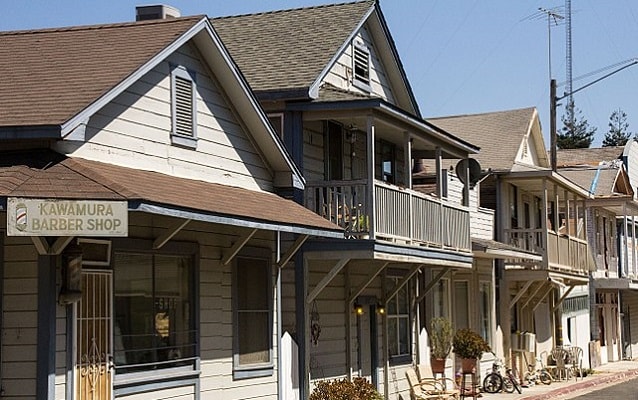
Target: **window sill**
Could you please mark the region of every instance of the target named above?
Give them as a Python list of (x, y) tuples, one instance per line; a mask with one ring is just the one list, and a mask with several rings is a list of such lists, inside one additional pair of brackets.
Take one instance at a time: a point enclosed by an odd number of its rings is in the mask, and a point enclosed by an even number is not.
[(369, 84), (358, 79), (354, 78), (352, 82), (353, 82), (353, 86), (359, 89), (368, 93), (370, 93), (372, 92), (370, 84)]
[(236, 367), (233, 371), (233, 377), (235, 380), (246, 379), (261, 377), (272, 376), (274, 371), (274, 365), (270, 364), (262, 367), (245, 367), (240, 369)]
[(197, 146), (197, 138), (195, 137), (185, 136), (183, 135), (171, 134), (171, 144), (187, 148), (195, 149)]

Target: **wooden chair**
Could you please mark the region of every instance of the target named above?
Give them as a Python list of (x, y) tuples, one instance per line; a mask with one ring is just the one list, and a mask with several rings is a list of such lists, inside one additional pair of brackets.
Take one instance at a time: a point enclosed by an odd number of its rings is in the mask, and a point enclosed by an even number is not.
[(435, 377), (429, 364), (418, 364), (416, 368), (418, 375), (420, 381), (433, 381), (443, 389), (445, 393), (451, 395), (455, 398), (459, 398), (460, 394), (460, 390), (454, 380), (450, 378), (442, 377)]
[(453, 396), (445, 391), (435, 380), (429, 381), (420, 381), (415, 370), (410, 368), (405, 371), (405, 373), (410, 389), (411, 400), (447, 400), (453, 398)]

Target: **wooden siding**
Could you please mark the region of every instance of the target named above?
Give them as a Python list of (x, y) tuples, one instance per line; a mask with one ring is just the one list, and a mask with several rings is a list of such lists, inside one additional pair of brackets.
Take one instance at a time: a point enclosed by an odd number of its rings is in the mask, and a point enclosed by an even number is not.
[(337, 60), (325, 78), (324, 81), (344, 90), (347, 90), (363, 94), (369, 94), (380, 97), (389, 102), (395, 104), (393, 92), (389, 81), (375, 45), (372, 40), (371, 36), (365, 26), (357, 33), (354, 40), (358, 40), (366, 46), (370, 52), (370, 82), (371, 94), (363, 91), (352, 84), (353, 70), (352, 71), (353, 60), (352, 62), (353, 47), (352, 42), (347, 46)]
[[(90, 120), (86, 129), (86, 142), (70, 141), (60, 141), (54, 146), (58, 151), (75, 156), (136, 168), (150, 170), (172, 175), (254, 189), (273, 191), (272, 174), (247, 133), (238, 116), (238, 112), (232, 108), (219, 83), (206, 64), (202, 62), (195, 47), (187, 43), (98, 112)], [(171, 145), (171, 89), (170, 71), (171, 65), (182, 65), (196, 73), (197, 93), (197, 150)]]
[(192, 400), (197, 398), (194, 385), (190, 385), (181, 387), (157, 390), (145, 393), (122, 396), (117, 396), (117, 399), (130, 400), (153, 400), (160, 399), (183, 400)]
[[(30, 239), (19, 237), (4, 237), (4, 269), (3, 284), (1, 344), (2, 357), (1, 374), (3, 397), (8, 399), (35, 398), (36, 392), (37, 338), (37, 263), (38, 255)], [(1, 214), (0, 223), (6, 226), (5, 214)]]

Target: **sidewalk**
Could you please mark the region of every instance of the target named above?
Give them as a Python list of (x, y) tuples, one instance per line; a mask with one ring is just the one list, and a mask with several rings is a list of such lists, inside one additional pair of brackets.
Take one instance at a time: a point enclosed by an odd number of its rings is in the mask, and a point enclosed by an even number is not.
[(570, 381), (553, 382), (549, 385), (538, 384), (528, 388), (522, 388), (522, 394), (514, 393), (513, 394), (503, 393), (491, 394), (483, 393), (482, 400), (547, 400), (551, 399), (556, 400), (568, 399), (582, 391), (589, 392), (597, 389), (598, 386), (625, 381), (638, 376), (638, 361), (620, 361), (607, 364), (596, 368), (594, 374), (588, 376), (584, 378), (580, 378), (576, 381), (573, 377)]

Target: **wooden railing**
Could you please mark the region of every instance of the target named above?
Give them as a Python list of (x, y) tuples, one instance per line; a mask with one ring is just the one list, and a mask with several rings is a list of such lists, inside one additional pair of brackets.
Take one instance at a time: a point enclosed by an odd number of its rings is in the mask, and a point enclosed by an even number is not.
[[(506, 229), (505, 232), (510, 244), (525, 250), (537, 253), (544, 256), (550, 269), (565, 270), (576, 273), (583, 274), (588, 274), (591, 270), (595, 269), (595, 264), (589, 249), (587, 241), (570, 236), (564, 235), (560, 235), (551, 231), (545, 231), (541, 229)], [(547, 252), (543, 247), (542, 236), (547, 234)]]
[(306, 184), (306, 207), (344, 228), (346, 232), (346, 237), (355, 238), (363, 238), (371, 236), (375, 238), (417, 245), (429, 245), (466, 251), (471, 251), (469, 212), (467, 208), (408, 189), (401, 188), (378, 181), (374, 182), (374, 216), (368, 203), (369, 196), (367, 181), (332, 181)]

